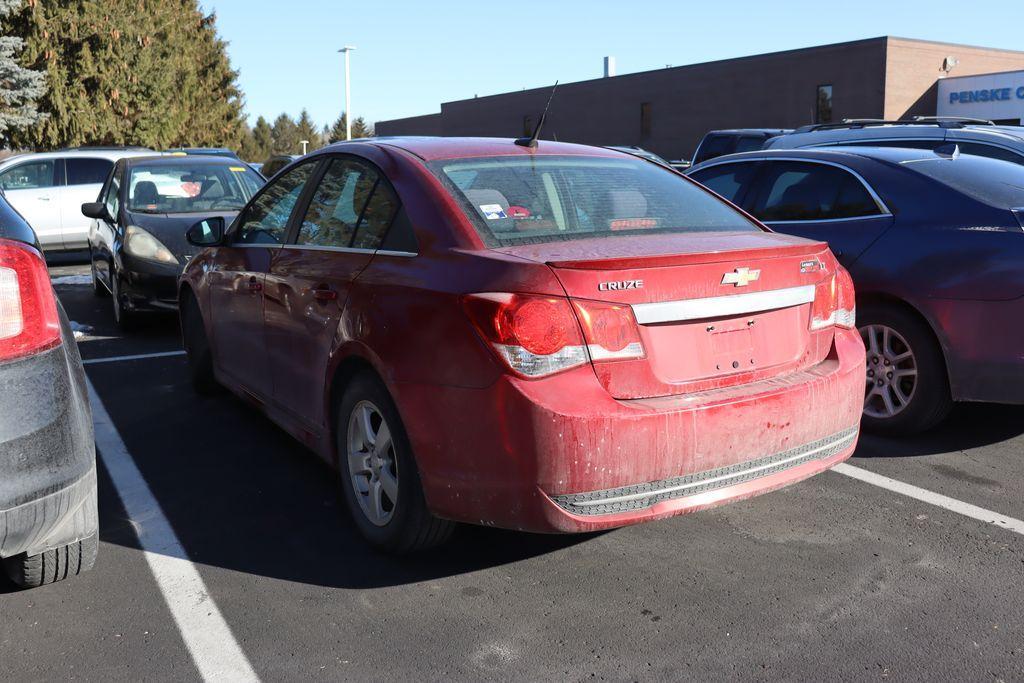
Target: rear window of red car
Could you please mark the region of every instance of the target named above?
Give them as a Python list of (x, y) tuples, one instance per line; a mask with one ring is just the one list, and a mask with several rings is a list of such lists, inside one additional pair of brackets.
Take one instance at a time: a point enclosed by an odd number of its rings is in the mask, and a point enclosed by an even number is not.
[(666, 169), (641, 159), (561, 156), (513, 157), (509, 156), (438, 161), (430, 164), (460, 203), (486, 244), (498, 246), (653, 232), (676, 233), (722, 231), (756, 231), (761, 229), (734, 209), (693, 183)]

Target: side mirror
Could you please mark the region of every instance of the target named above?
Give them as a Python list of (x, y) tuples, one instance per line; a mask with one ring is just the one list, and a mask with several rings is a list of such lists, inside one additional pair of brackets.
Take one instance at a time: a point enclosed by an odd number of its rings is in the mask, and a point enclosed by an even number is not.
[(225, 230), (225, 219), (222, 217), (211, 217), (198, 222), (191, 226), (186, 233), (186, 239), (191, 245), (199, 247), (207, 247), (219, 245), (223, 241)]
[(111, 220), (105, 204), (101, 202), (90, 202), (81, 205), (81, 211), (84, 216), (99, 220)]

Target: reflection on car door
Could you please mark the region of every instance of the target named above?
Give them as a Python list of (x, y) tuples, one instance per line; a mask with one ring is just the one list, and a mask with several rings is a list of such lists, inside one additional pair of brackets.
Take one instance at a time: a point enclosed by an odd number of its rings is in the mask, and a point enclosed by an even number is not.
[(64, 160), (66, 184), (62, 189), (61, 212), (61, 231), (63, 246), (68, 250), (85, 248), (87, 243), (90, 220), (81, 213), (81, 204), (89, 202), (95, 202), (114, 163), (108, 159), (69, 157)]
[(118, 164), (103, 191), (101, 199), (105, 204), (108, 214), (108, 219), (92, 219), (88, 240), (91, 251), (91, 259), (96, 269), (97, 276), (108, 288), (112, 290), (111, 280), (114, 243), (118, 235), (118, 223), (120, 208), (120, 189), (122, 182), (124, 170), (123, 164)]
[(44, 249), (59, 250), (63, 248), (61, 217), (62, 191), (60, 184), (58, 159), (46, 159), (44, 160), (27, 160), (10, 167), (0, 173), (0, 187), (8, 201), (32, 227)]
[(267, 361), (263, 319), (265, 277), (273, 257), (285, 240), (294, 209), (319, 162), (311, 161), (298, 166), (266, 186), (238, 218), (229, 236), (229, 244), (217, 249), (212, 272), (208, 273), (212, 330), (214, 337), (215, 361), (219, 369), (261, 401), (270, 399), (272, 385)]
[(323, 390), (334, 340), (354, 280), (371, 261), (398, 209), (398, 198), (387, 180), (369, 163), (350, 157), (339, 156), (331, 159), (296, 228), (292, 242), (274, 255), (267, 281), (265, 320), (275, 403), (313, 431), (323, 420)]
[(893, 218), (874, 192), (851, 171), (836, 165), (805, 161), (770, 161), (765, 161), (749, 200), (751, 212), (775, 231), (827, 242), (835, 255), (844, 266), (850, 268), (860, 255), (892, 225)]

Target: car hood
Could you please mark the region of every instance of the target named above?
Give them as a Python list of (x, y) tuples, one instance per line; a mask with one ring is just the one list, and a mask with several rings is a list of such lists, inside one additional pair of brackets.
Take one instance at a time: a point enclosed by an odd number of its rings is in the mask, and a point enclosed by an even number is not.
[(201, 249), (189, 244), (185, 236), (190, 227), (204, 218), (217, 217), (223, 217), (228, 225), (233, 221), (238, 212), (234, 212), (219, 212), (176, 214), (154, 214), (135, 212), (128, 212), (128, 225), (133, 225), (143, 229), (152, 234), (176, 256), (193, 255)]

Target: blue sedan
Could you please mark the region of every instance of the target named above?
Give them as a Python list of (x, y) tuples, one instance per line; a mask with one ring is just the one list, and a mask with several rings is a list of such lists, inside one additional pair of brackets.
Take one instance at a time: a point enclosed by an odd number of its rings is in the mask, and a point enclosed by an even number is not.
[(776, 231), (828, 242), (841, 263), (852, 273), (857, 289), (858, 324), (868, 350), (864, 413), (864, 428), (886, 434), (909, 434), (929, 429), (944, 418), (955, 400), (1024, 404), (1024, 208), (1024, 166), (962, 153), (953, 145), (932, 151), (896, 148), (832, 147), (825, 149), (769, 150), (720, 157), (692, 168), (688, 175), (757, 217)]

